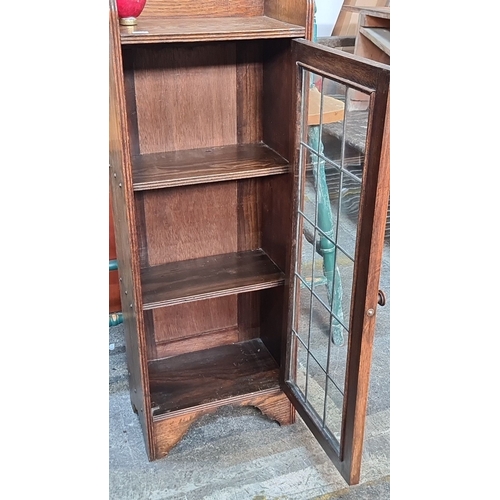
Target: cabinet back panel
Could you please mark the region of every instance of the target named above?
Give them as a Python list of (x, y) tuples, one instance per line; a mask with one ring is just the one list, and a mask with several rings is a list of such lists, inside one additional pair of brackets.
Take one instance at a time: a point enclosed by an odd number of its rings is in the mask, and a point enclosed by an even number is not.
[(185, 17), (226, 17), (233, 16), (237, 17), (258, 16), (263, 15), (264, 11), (264, 0), (206, 0), (202, 2), (198, 0), (148, 0), (141, 15), (146, 16)]
[(236, 84), (236, 47), (234, 43), (214, 43), (210, 44), (157, 45), (142, 47), (134, 47), (134, 70), (135, 102), (137, 116), (140, 153), (151, 153), (195, 148), (220, 146), (237, 143)]
[(292, 218), (291, 214), (293, 197), (293, 178), (291, 173), (278, 176), (274, 176), (262, 179), (260, 195), (262, 201), (261, 208), (262, 212), (261, 216), (264, 222), (262, 225), (262, 248), (282, 271), (288, 271), (289, 261), (288, 263), (291, 242), (293, 237), (292, 232)]
[[(222, 345), (258, 338), (261, 330), (260, 311), (263, 306), (266, 315), (273, 303), (275, 295), (269, 294), (269, 290), (245, 293), (188, 303), (145, 311), (145, 315), (150, 317), (147, 327), (148, 331), (148, 341), (151, 347), (148, 353), (148, 359), (152, 360)], [(279, 338), (279, 332), (275, 331), (276, 340), (272, 338), (274, 322), (270, 327), (266, 329), (267, 335), (271, 334), (271, 338), (265, 339), (272, 344)], [(276, 288), (274, 294), (281, 295), (280, 288)]]
[(260, 337), (275, 359), (279, 364), (284, 308), (283, 310), (283, 288), (275, 288), (261, 291), (235, 295), (144, 311), (148, 341), (148, 360), (153, 360), (223, 345), (249, 340)]
[(272, 289), (263, 290), (260, 295), (260, 316), (261, 326), (260, 337), (263, 342), (277, 363), (280, 364), (281, 358), (281, 349), (282, 341), (286, 334), (286, 310), (284, 307), (284, 287)]
[(176, 305), (162, 308), (154, 309), (153, 313), (155, 340), (156, 344), (177, 340), (189, 338), (200, 334), (237, 326), (237, 296), (232, 296), (222, 297), (204, 300), (193, 303)]
[(146, 193), (144, 197), (144, 232), (147, 245), (147, 265), (151, 266), (178, 261), (233, 252), (237, 251), (238, 218), (237, 201), (237, 182), (226, 182), (212, 184), (156, 190)]
[(263, 68), (263, 106), (265, 110), (263, 124), (263, 141), (287, 160), (292, 161), (296, 126), (296, 111), (294, 107), (293, 93), (284, 89), (289, 89), (296, 77), (297, 69), (291, 58), (291, 40), (267, 40), (264, 49), (265, 58)]
[(153, 359), (160, 359), (210, 348), (233, 344), (239, 341), (239, 336), (238, 327), (210, 332), (204, 333), (194, 336), (157, 345), (156, 355)]
[(262, 179), (258, 179), (250, 179), (238, 182), (237, 195), (238, 232), (237, 249), (239, 251), (261, 248), (261, 223), (260, 196)]
[(127, 104), (129, 111), (133, 154), (162, 152), (245, 143), (255, 143), (262, 140), (263, 73), (262, 66), (262, 40), (241, 42), (170, 44), (160, 44), (124, 48), (124, 67), (127, 92)]
[(233, 343), (238, 341), (237, 310), (237, 296), (228, 296), (214, 299), (210, 299), (188, 304), (183, 304), (151, 310), (152, 316), (150, 341), (155, 348), (149, 352), (149, 360), (158, 359), (183, 353)]
[(263, 43), (259, 40), (243, 42), (237, 44), (236, 90), (237, 94), (237, 140), (239, 144), (252, 143), (256, 143), (262, 140), (263, 100), (263, 67), (262, 63), (263, 53)]

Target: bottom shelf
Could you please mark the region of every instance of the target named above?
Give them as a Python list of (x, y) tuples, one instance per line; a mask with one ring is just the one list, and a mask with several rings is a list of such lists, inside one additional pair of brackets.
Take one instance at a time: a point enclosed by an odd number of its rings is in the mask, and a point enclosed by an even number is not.
[(260, 339), (253, 339), (248, 341), (213, 348), (150, 362), (149, 369), (151, 402), (154, 416), (160, 416), (164, 414), (209, 403), (269, 389), (279, 388), (279, 366)]

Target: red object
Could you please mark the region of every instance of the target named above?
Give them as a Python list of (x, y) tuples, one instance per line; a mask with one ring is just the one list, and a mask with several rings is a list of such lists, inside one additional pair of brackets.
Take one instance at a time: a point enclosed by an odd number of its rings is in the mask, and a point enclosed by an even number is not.
[(134, 17), (138, 17), (142, 12), (146, 2), (146, 0), (117, 0), (117, 6), (118, 16), (121, 18)]

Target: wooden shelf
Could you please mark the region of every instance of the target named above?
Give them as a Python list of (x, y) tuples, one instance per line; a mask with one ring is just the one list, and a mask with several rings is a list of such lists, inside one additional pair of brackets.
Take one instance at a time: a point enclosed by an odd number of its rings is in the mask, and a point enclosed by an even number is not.
[(217, 401), (218, 406), (226, 400), (247, 394), (279, 387), (279, 367), (263, 343), (259, 338), (243, 342), (212, 348), (154, 361), (149, 363), (149, 374), (151, 399), (153, 416), (159, 416), (175, 411), (207, 404)]
[(184, 42), (237, 40), (305, 37), (305, 27), (287, 23), (265, 16), (258, 16), (254, 17), (189, 18), (139, 17), (137, 25), (132, 27), (120, 26), (121, 44), (161, 43), (166, 42)]
[(359, 34), (363, 35), (387, 55), (390, 55), (390, 30), (386, 28), (374, 27), (359, 27)]
[(384, 19), (390, 19), (390, 7), (374, 6), (371, 7), (368, 6), (364, 7), (359, 7), (359, 14), (362, 16), (370, 16), (375, 18)]
[(235, 145), (213, 148), (205, 148), (132, 156), (134, 190), (137, 191), (221, 181), (249, 178), (286, 173), (290, 168), (288, 161), (283, 158), (263, 143), (255, 144)]
[(143, 309), (147, 310), (155, 308), (228, 295), (259, 290), (282, 285), (284, 281), (284, 275), (276, 265), (272, 262), (264, 251), (259, 249), (207, 257), (185, 261), (169, 263), (141, 270), (141, 276), (143, 296)]

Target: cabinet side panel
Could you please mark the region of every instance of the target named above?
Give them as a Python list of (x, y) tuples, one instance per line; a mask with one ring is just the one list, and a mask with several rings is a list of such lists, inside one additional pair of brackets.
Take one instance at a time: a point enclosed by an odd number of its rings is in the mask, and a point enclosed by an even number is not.
[(121, 51), (118, 30), (118, 20), (115, 3), (111, 1), (110, 6), (110, 48), (109, 133), (110, 183), (118, 265), (121, 281), (120, 289), (123, 311), (129, 383), (132, 404), (137, 410), (145, 441), (148, 454), (151, 458), (152, 442), (152, 423), (149, 399), (149, 385), (143, 320), (139, 264), (136, 251), (137, 247), (134, 219), (133, 195), (129, 149), (125, 112), (125, 95), (122, 68)]
[[(242, 181), (238, 182), (238, 250), (241, 251), (252, 249), (261, 248), (262, 244), (261, 231), (262, 224), (260, 206), (260, 186), (263, 180), (259, 178)], [(253, 338), (259, 335), (260, 314), (259, 307), (259, 297), (258, 293), (247, 293), (238, 295), (238, 321), (240, 326), (239, 339), (241, 341)]]
[(143, 268), (149, 265), (147, 241), (145, 229), (146, 227), (146, 220), (144, 204), (145, 192), (135, 192), (135, 207), (136, 223), (138, 238), (138, 250), (140, 261), (140, 267)]
[(130, 154), (135, 155), (140, 154), (137, 114), (135, 90), (134, 65), (134, 50), (125, 46), (122, 49), (122, 55), (123, 73), (125, 93), (125, 100), (128, 136), (130, 145)]
[[(292, 234), (292, 219), (293, 179), (292, 174), (287, 174), (265, 179), (261, 187), (262, 211), (262, 248), (277, 265), (285, 272), (289, 271)], [(263, 291), (261, 302), (261, 337), (266, 346), (279, 364), (282, 358), (281, 349), (283, 340), (286, 336), (288, 305), (287, 301), (288, 295), (288, 284), (289, 278), (287, 277), (285, 286)]]
[(293, 185), (293, 178), (291, 174), (287, 174), (279, 176), (271, 177), (264, 179), (261, 186), (262, 234), (262, 248), (284, 273), (288, 268), (290, 254), (292, 215)]
[(249, 340), (260, 336), (261, 327), (260, 310), (260, 299), (262, 291), (256, 292), (239, 294), (237, 298), (238, 300), (238, 313), (239, 335), (238, 340), (241, 341)]
[(281, 350), (284, 333), (285, 318), (284, 303), (284, 287), (270, 289), (261, 291), (260, 300), (261, 329), (260, 336), (264, 344), (279, 365), (281, 361)]
[(312, 39), (312, 35), (314, 11), (314, 0), (265, 0), (264, 11), (265, 15), (282, 21), (306, 27), (306, 39)]
[[(262, 296), (261, 307), (262, 326), (261, 338), (278, 363), (284, 363), (284, 355), (283, 348), (286, 337), (287, 319), (289, 311), (289, 272), (291, 256), (293, 192), (293, 173), (266, 179), (262, 182), (261, 189), (262, 248), (277, 265), (287, 274), (284, 288), (266, 291)], [(295, 166), (294, 157), (296, 122), (297, 118), (294, 97), (294, 84), (296, 76), (296, 69), (291, 56), (291, 40), (277, 40), (272, 43), (266, 41), (263, 80), (264, 92), (264, 112), (263, 130), (264, 142)], [(287, 9), (284, 2), (281, 8)]]
[(263, 122), (263, 139), (265, 143), (290, 162), (291, 151), (293, 147), (295, 127), (295, 112), (293, 105), (290, 85), (294, 76), (295, 67), (291, 61), (291, 40), (274, 40), (266, 41), (264, 51), (263, 82), (263, 107), (264, 111)]
[(188, 17), (212, 17), (235, 16), (235, 17), (258, 16), (263, 15), (263, 0), (205, 0), (201, 2), (198, 0), (185, 0), (181, 1), (175, 0), (148, 0), (142, 14), (144, 16)]
[[(118, 271), (110, 271), (109, 280), (109, 313), (121, 312), (119, 281)], [(111, 189), (109, 195), (109, 259), (113, 260), (117, 258), (116, 251), (116, 244), (114, 230), (114, 226), (111, 195)]]
[(144, 200), (145, 228), (148, 250), (149, 266), (233, 252), (237, 251), (237, 183), (229, 182), (200, 185), (151, 191), (146, 194)]
[(213, 147), (237, 143), (236, 80), (236, 43), (190, 44), (157, 44), (133, 48), (134, 54), (134, 78), (140, 153), (150, 153), (207, 147)]

